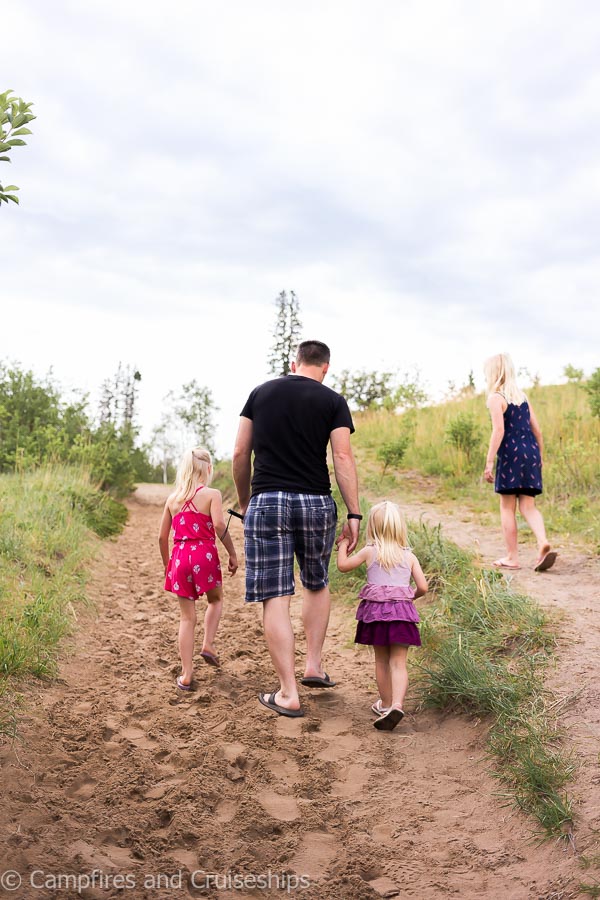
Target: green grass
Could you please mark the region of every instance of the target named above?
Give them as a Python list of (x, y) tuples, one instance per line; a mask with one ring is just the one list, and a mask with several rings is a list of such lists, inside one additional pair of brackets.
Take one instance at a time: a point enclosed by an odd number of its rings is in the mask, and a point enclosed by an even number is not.
[[(490, 431), (490, 421), (483, 394), (419, 409), (399, 416), (384, 410), (355, 414), (357, 430), (353, 438), (353, 446), (359, 462), (363, 487), (379, 494), (401, 486), (405, 494), (409, 492), (418, 499), (427, 499), (444, 504), (459, 502), (481, 513), (497, 516), (497, 497), (482, 476)], [(539, 419), (544, 436), (544, 493), (539, 502), (549, 531), (568, 536), (577, 536), (600, 550), (600, 419), (592, 417), (587, 395), (580, 385), (539, 386), (527, 392)], [(477, 445), (468, 454), (450, 442), (447, 429), (461, 417), (472, 418), (479, 436)], [(409, 440), (401, 464), (386, 470), (378, 454), (381, 448), (404, 439), (408, 434)], [(430, 481), (431, 488), (427, 495), (423, 495), (423, 486), (413, 473), (419, 473)]]
[[(480, 717), (489, 724), (488, 749), (495, 775), (503, 784), (501, 796), (537, 820), (539, 830), (546, 836), (569, 835), (572, 824), (572, 802), (564, 788), (573, 771), (573, 761), (564, 744), (557, 717), (559, 704), (544, 687), (544, 675), (556, 641), (546, 613), (530, 598), (515, 591), (498, 571), (481, 569), (470, 554), (442, 537), (440, 529), (411, 522), (409, 530), (410, 543), (428, 578), (430, 589), (428, 600), (421, 604), (421, 624), (422, 648), (410, 658), (414, 689), (423, 706)], [(364, 567), (346, 576), (338, 572), (333, 560), (330, 573), (333, 592), (353, 605), (365, 577)], [(367, 512), (367, 505), (361, 502), (362, 512)]]
[[(58, 649), (61, 641), (72, 629), (77, 604), (85, 602), (85, 582), (88, 565), (94, 554), (96, 545), (95, 534), (104, 537), (118, 533), (123, 526), (127, 513), (124, 507), (96, 489), (84, 472), (74, 469), (52, 467), (25, 474), (0, 476), (0, 501), (2, 512), (0, 523), (0, 694), (6, 691), (8, 678), (53, 676), (56, 671)], [(9, 730), (14, 717), (9, 714), (7, 719), (0, 718), (0, 730)]]

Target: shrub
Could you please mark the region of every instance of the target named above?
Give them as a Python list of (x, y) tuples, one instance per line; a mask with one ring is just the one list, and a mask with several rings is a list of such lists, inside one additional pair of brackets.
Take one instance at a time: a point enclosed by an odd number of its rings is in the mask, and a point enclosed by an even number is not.
[(377, 457), (383, 464), (382, 474), (384, 474), (389, 466), (399, 466), (401, 463), (405, 454), (409, 443), (409, 439), (408, 435), (404, 435), (397, 440), (385, 443), (381, 446), (377, 452)]
[(589, 399), (592, 415), (596, 417), (600, 417), (600, 368), (597, 368), (588, 380), (584, 386), (585, 389), (589, 395), (590, 399)]
[(470, 462), (475, 452), (479, 447), (481, 443), (481, 431), (473, 415), (466, 413), (458, 413), (458, 415), (448, 423), (446, 430), (446, 440), (458, 449), (465, 453), (466, 457)]

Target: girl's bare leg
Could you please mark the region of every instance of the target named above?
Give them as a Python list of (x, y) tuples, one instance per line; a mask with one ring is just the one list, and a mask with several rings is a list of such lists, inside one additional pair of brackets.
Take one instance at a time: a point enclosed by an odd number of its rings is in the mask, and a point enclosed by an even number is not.
[(191, 684), (193, 672), (193, 658), (194, 640), (196, 621), (196, 610), (195, 601), (185, 598), (179, 597), (180, 613), (180, 620), (178, 642), (182, 667), (181, 678), (182, 683), (187, 685)]
[(519, 509), (535, 536), (537, 541), (539, 554), (540, 558), (551, 549), (547, 539), (544, 522), (542, 515), (536, 506), (534, 497), (522, 495), (519, 498)]
[(518, 565), (518, 535), (516, 517), (516, 495), (506, 494), (500, 494), (500, 513), (502, 530), (507, 550), (507, 555), (501, 561), (510, 565)]
[(392, 644), (389, 649), (389, 667), (391, 678), (391, 704), (386, 704), (402, 710), (405, 697), (408, 686), (407, 658), (408, 650), (408, 645)]
[(374, 645), (375, 658), (376, 680), (379, 692), (382, 707), (390, 707), (392, 702), (392, 683), (390, 671), (390, 646), (380, 646)]
[(215, 655), (214, 643), (223, 608), (223, 595), (222, 586), (208, 591), (207, 590), (206, 595), (208, 603), (204, 619), (204, 631), (202, 651)]

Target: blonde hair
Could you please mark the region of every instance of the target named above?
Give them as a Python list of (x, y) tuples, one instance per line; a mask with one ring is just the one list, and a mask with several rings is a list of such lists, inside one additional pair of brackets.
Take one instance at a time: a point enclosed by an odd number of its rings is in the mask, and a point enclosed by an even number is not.
[(400, 508), (394, 503), (386, 500), (374, 505), (369, 512), (366, 531), (367, 542), (375, 546), (377, 562), (387, 570), (403, 562), (408, 541), (406, 523)]
[(508, 403), (521, 404), (526, 400), (526, 396), (517, 385), (514, 365), (510, 356), (504, 352), (488, 358), (484, 364), (484, 372), (486, 377), (488, 393), (501, 393)]
[(176, 503), (184, 503), (192, 497), (196, 489), (200, 484), (209, 485), (212, 479), (212, 460), (209, 451), (201, 446), (185, 451), (179, 465), (176, 476), (174, 499)]

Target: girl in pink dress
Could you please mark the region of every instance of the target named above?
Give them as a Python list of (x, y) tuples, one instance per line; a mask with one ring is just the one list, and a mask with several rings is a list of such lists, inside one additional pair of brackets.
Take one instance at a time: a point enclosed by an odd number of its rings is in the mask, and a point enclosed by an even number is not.
[[(200, 447), (185, 452), (178, 469), (174, 491), (166, 501), (159, 532), (159, 546), (165, 570), (165, 589), (178, 597), (180, 609), (179, 646), (182, 670), (176, 685), (183, 690), (190, 690), (193, 672), (193, 655), (196, 620), (196, 600), (205, 593), (208, 603), (204, 619), (204, 635), (201, 656), (208, 664), (219, 667), (220, 663), (215, 652), (214, 642), (222, 611), (223, 595), (221, 568), (216, 543), (217, 535), (229, 553), (228, 570), (231, 576), (237, 571), (238, 564), (234, 545), (225, 525), (220, 491), (209, 487), (213, 472), (210, 452)], [(169, 536), (173, 525), (173, 549), (169, 556)]]
[[(393, 730), (403, 717), (403, 703), (408, 685), (407, 658), (409, 646), (421, 646), (421, 640), (418, 628), (419, 616), (412, 600), (427, 593), (428, 585), (418, 560), (408, 547), (406, 523), (398, 506), (390, 501), (384, 501), (373, 506), (369, 514), (366, 531), (367, 543), (364, 548), (351, 556), (347, 555), (348, 538), (342, 538), (338, 546), (337, 566), (340, 571), (348, 572), (363, 564), (367, 564), (367, 581), (360, 593), (361, 600), (356, 615), (358, 621), (355, 643), (372, 645), (375, 653), (376, 679), (380, 696), (371, 708), (378, 717), (373, 726), (380, 730)], [(412, 578), (416, 586), (416, 591), (410, 584)]]

